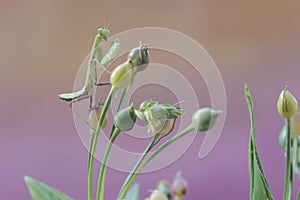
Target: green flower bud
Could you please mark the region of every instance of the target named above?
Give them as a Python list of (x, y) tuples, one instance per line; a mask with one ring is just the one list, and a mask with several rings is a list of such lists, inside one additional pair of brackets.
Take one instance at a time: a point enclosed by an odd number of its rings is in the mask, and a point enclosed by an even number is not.
[(136, 73), (139, 71), (142, 71), (146, 69), (149, 63), (149, 56), (148, 49), (147, 45), (141, 44), (140, 46), (133, 49), (129, 52), (128, 56), (128, 60), (130, 60), (133, 66), (135, 74)]
[(280, 132), (278, 140), (279, 140), (279, 143), (282, 148), (286, 148), (286, 143), (287, 137), (286, 126), (284, 126)]
[(157, 185), (157, 189), (162, 192), (167, 196), (168, 200), (172, 199), (171, 198), (171, 193), (169, 187), (169, 182), (167, 180), (164, 180), (160, 181)]
[(153, 190), (155, 191), (152, 191), (150, 198), (150, 200), (168, 200), (167, 196), (162, 192), (158, 190)]
[(291, 132), (292, 136), (296, 136), (300, 135), (300, 114), (299, 112), (292, 118), (291, 123)]
[[(99, 122), (100, 116), (102, 112), (103, 106), (103, 102), (104, 101), (100, 100), (97, 105), (92, 108), (89, 113), (89, 116), (87, 122), (92, 129), (96, 130), (97, 127)], [(102, 128), (103, 130), (106, 127), (108, 120), (107, 116), (106, 116), (103, 123)]]
[(285, 118), (291, 118), (297, 114), (298, 110), (298, 106), (297, 101), (293, 95), (285, 88), (281, 92), (277, 102), (277, 108), (280, 115)]
[(132, 129), (136, 121), (136, 116), (135, 111), (133, 103), (132, 105), (128, 107), (121, 110), (117, 113), (116, 114), (114, 118), (114, 122), (115, 126), (121, 130), (122, 131), (128, 131)]
[(223, 111), (218, 111), (208, 108), (204, 108), (200, 109), (193, 114), (192, 121), (192, 125), (194, 126), (195, 130), (202, 131), (206, 131), (213, 127), (215, 123), (217, 118), (222, 112)]
[(176, 197), (182, 198), (186, 195), (188, 186), (188, 183), (187, 182), (182, 175), (182, 173), (181, 172), (177, 172), (177, 173), (173, 181), (171, 188), (172, 194)]
[(117, 88), (125, 88), (131, 85), (131, 84), (133, 80), (134, 74), (133, 76), (132, 64), (127, 60), (126, 62), (121, 64), (117, 67), (115, 68), (110, 77), (110, 81), (113, 86)]
[(174, 118), (172, 119), (168, 119), (164, 121), (162, 121), (158, 127), (156, 129), (156, 133), (160, 135), (161, 136), (165, 136), (169, 134), (173, 130), (175, 122), (176, 119)]

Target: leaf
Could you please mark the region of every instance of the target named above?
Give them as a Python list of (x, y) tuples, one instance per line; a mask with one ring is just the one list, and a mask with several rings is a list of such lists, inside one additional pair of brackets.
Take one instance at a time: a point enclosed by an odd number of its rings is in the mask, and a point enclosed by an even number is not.
[(134, 184), (129, 190), (126, 195), (125, 200), (138, 200), (139, 192), (139, 184)]
[(255, 142), (254, 123), (253, 110), (253, 104), (251, 95), (247, 85), (245, 83), (244, 91), (245, 97), (247, 101), (250, 117), (251, 128), (250, 132), (249, 145), (249, 162), (250, 184), (250, 200), (272, 200), (274, 199), (271, 192), (263, 171), (257, 151), (256, 145)]
[(46, 185), (30, 177), (26, 176), (25, 175), (24, 179), (30, 192), (31, 196), (33, 200), (71, 200), (73, 199), (69, 197), (61, 192)]

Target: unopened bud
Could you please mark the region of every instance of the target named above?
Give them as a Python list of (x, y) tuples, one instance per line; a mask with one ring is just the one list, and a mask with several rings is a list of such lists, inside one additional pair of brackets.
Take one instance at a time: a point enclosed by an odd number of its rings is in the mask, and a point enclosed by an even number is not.
[(223, 111), (218, 111), (208, 108), (204, 108), (200, 109), (194, 113), (192, 119), (192, 123), (195, 129), (195, 130), (202, 131), (206, 131), (213, 127), (215, 123), (217, 118), (222, 112)]
[(157, 132), (155, 132), (161, 136), (165, 136), (169, 134), (173, 130), (175, 122), (176, 119), (174, 118), (172, 119), (168, 119), (162, 122), (161, 123), (161, 124), (156, 128)]
[(136, 120), (136, 116), (135, 111), (133, 103), (132, 105), (117, 112), (114, 118), (114, 122), (115, 126), (121, 130), (122, 131), (128, 131), (132, 129), (135, 124)]
[(300, 114), (299, 112), (292, 118), (291, 123), (291, 132), (292, 136), (296, 136), (300, 135)]
[[(96, 130), (97, 127), (99, 122), (100, 116), (102, 112), (103, 106), (103, 102), (100, 100), (98, 104), (91, 109), (89, 113), (89, 117), (87, 121), (89, 125), (92, 129)], [(103, 130), (106, 127), (108, 120), (107, 116), (106, 116), (103, 123), (102, 128)]]
[(181, 172), (177, 172), (177, 173), (173, 181), (171, 188), (172, 194), (177, 197), (182, 198), (186, 195), (188, 186), (188, 183), (187, 182), (182, 175), (182, 173)]
[(157, 189), (162, 192), (167, 196), (168, 200), (172, 199), (171, 198), (171, 193), (169, 187), (169, 182), (167, 180), (164, 180), (160, 181), (157, 185)]
[(277, 102), (277, 108), (280, 115), (285, 118), (291, 118), (296, 115), (296, 114), (298, 111), (298, 106), (297, 101), (293, 95), (285, 88), (281, 92)]
[(125, 88), (131, 85), (134, 76), (133, 73), (132, 64), (131, 64), (128, 59), (127, 61), (121, 64), (117, 67), (115, 68), (110, 77), (110, 81), (113, 86), (117, 88)]
[(287, 135), (286, 126), (284, 126), (280, 132), (278, 140), (279, 140), (279, 143), (282, 148), (286, 148)]
[(150, 198), (150, 200), (168, 200), (167, 196), (162, 192), (158, 190), (153, 190), (155, 191), (152, 191)]

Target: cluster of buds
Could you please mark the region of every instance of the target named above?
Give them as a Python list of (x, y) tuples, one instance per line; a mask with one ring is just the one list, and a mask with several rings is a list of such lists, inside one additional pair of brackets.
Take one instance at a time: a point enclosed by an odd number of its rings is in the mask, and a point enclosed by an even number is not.
[(171, 185), (171, 187), (167, 180), (163, 180), (158, 183), (156, 189), (152, 191), (150, 197), (149, 197), (144, 200), (172, 200), (170, 199), (183, 200), (185, 197), (187, 192), (188, 186), (188, 184), (185, 178), (183, 177), (181, 172), (177, 172), (177, 173)]
[(185, 112), (181, 109), (175, 107), (175, 106), (168, 104), (160, 104), (156, 101), (151, 100), (153, 99), (148, 99), (140, 104), (139, 110), (136, 111), (138, 117), (142, 120), (146, 122), (148, 126), (148, 132), (151, 132), (157, 134), (161, 136), (165, 136), (167, 135), (173, 130), (176, 118), (177, 118)]

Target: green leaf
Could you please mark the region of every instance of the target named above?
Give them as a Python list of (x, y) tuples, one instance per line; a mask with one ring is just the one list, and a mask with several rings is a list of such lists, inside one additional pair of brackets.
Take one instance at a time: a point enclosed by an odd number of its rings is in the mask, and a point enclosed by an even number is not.
[(250, 184), (250, 200), (272, 200), (274, 199), (271, 192), (263, 171), (257, 151), (256, 145), (255, 142), (254, 123), (253, 110), (253, 104), (251, 95), (247, 85), (245, 83), (244, 91), (245, 97), (247, 101), (250, 117), (251, 128), (250, 132), (249, 145), (249, 162)]
[(138, 199), (139, 193), (139, 184), (134, 184), (129, 190), (126, 195), (125, 200), (138, 200), (139, 198)]
[(24, 179), (30, 192), (31, 196), (33, 200), (71, 200), (73, 199), (69, 197), (61, 192), (46, 185), (34, 179), (27, 176), (25, 176)]

